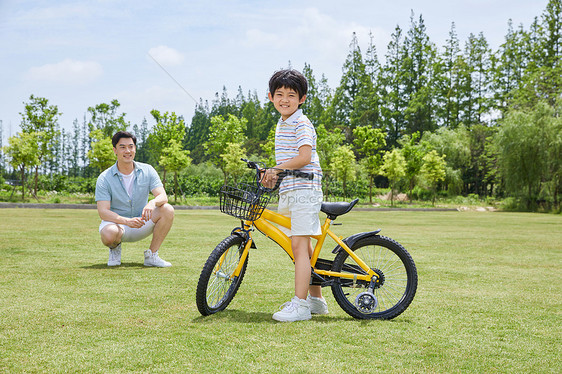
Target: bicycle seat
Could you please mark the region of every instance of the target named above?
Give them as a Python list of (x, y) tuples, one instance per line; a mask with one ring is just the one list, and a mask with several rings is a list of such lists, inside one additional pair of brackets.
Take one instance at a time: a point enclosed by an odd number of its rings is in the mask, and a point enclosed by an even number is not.
[(328, 215), (328, 219), (335, 220), (339, 216), (348, 213), (355, 206), (359, 199), (355, 199), (350, 202), (326, 202), (322, 203), (321, 207), (321, 211)]

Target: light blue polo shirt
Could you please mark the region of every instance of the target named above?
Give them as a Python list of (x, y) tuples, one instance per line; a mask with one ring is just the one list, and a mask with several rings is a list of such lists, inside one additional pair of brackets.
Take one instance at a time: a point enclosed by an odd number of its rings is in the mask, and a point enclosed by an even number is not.
[(95, 201), (111, 201), (110, 210), (126, 218), (140, 217), (143, 209), (148, 202), (149, 193), (154, 189), (163, 185), (157, 172), (151, 165), (134, 161), (134, 167), (135, 178), (133, 182), (132, 197), (129, 196), (125, 189), (121, 175), (118, 170), (117, 163), (100, 174), (97, 180), (96, 186), (95, 197)]

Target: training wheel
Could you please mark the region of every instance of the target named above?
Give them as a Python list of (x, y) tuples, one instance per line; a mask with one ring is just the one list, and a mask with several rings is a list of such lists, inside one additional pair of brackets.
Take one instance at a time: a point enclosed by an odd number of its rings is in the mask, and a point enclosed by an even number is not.
[(373, 313), (378, 305), (378, 301), (374, 294), (369, 292), (363, 292), (356, 296), (355, 303), (358, 310), (363, 313), (368, 314)]

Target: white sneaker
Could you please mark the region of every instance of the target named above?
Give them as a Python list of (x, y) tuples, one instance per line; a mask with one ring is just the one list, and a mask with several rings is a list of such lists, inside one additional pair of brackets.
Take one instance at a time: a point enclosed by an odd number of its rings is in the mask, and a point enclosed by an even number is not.
[(311, 315), (310, 308), (307, 301), (300, 299), (295, 295), (291, 301), (287, 302), (281, 306), (281, 310), (273, 314), (273, 319), (277, 321), (284, 322), (291, 322), (298, 321), (307, 320), (311, 319)]
[(158, 254), (158, 251), (154, 253), (149, 249), (144, 252), (144, 266), (157, 267), (172, 267), (171, 263), (168, 262), (160, 258)]
[(117, 247), (111, 248), (109, 250), (109, 257), (107, 265), (111, 267), (112, 266), (117, 266), (121, 265), (121, 243), (116, 246)]
[(307, 298), (308, 306), (309, 304), (311, 314), (327, 314), (329, 313), (327, 305), (327, 303), (323, 297), (320, 298), (311, 296), (309, 295)]

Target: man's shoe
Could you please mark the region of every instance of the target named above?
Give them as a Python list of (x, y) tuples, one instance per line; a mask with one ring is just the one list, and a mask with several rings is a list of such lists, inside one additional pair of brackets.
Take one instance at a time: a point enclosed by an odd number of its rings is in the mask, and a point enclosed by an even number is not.
[(144, 266), (157, 267), (172, 267), (171, 263), (168, 262), (160, 258), (158, 254), (158, 251), (154, 253), (149, 249), (144, 252)]
[(290, 322), (307, 320), (311, 319), (311, 315), (310, 308), (307, 301), (300, 299), (296, 296), (292, 300), (282, 305), (281, 310), (273, 314), (273, 319), (277, 321), (284, 322)]
[(111, 248), (109, 250), (109, 257), (107, 265), (111, 267), (112, 266), (117, 266), (121, 265), (121, 243), (116, 246), (117, 247)]
[(320, 298), (311, 296), (309, 295), (307, 298), (308, 306), (309, 304), (311, 314), (327, 314), (329, 313), (327, 305), (327, 303), (323, 297)]

